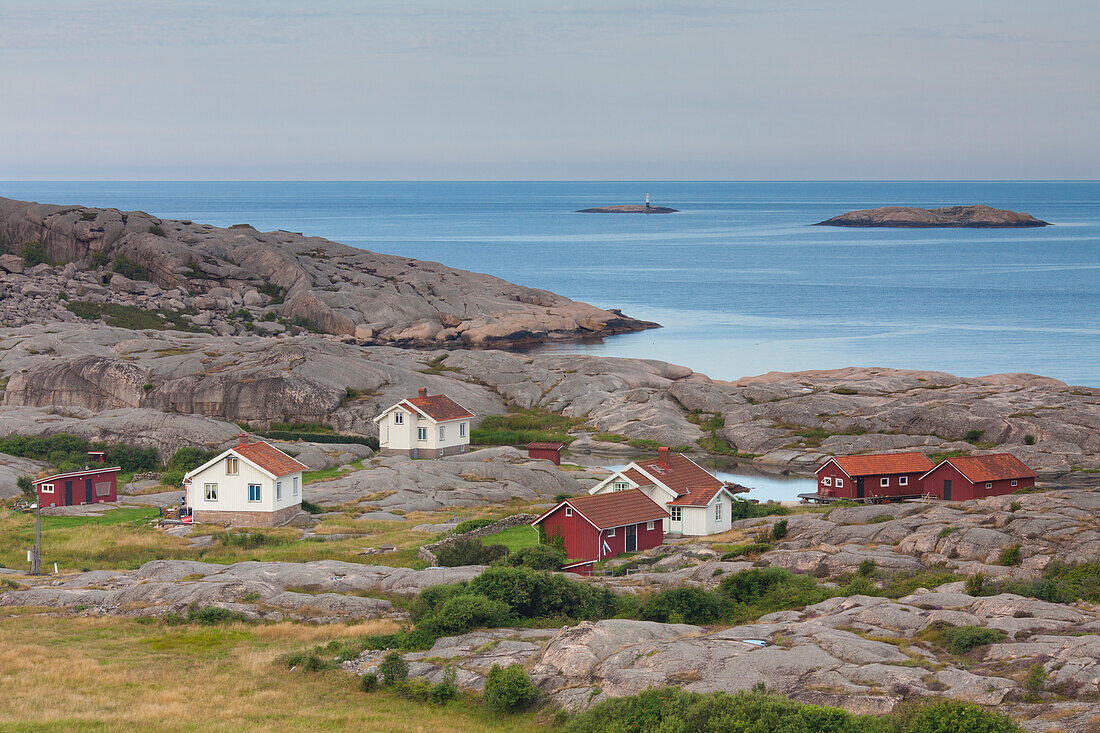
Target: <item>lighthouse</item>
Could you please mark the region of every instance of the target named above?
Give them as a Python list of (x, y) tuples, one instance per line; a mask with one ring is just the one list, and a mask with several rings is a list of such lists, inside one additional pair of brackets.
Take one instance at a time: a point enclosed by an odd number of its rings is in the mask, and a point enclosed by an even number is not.
[(646, 209), (647, 209), (651, 208), (650, 201), (650, 197), (648, 193), (647, 192), (645, 199), (645, 205)]

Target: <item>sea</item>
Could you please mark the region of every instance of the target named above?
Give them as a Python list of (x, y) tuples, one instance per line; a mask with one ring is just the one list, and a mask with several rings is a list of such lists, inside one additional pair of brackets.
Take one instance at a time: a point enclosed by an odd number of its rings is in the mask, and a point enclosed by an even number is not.
[[(630, 182), (0, 182), (0, 196), (44, 202), (110, 207), (223, 226), (246, 222), (262, 230), (281, 229), (329, 238), (355, 247), (434, 261), (550, 291), (661, 324), (661, 328), (588, 342), (554, 343), (538, 350), (667, 360), (725, 381), (766, 372), (873, 366), (943, 371), (962, 376), (1028, 371), (1079, 385), (1100, 387), (1100, 181)], [(849, 210), (891, 205), (931, 207), (973, 203), (1027, 212), (1054, 226), (1022, 229), (871, 229), (820, 227), (813, 224)], [(577, 208), (643, 202), (648, 193), (654, 204), (680, 210), (666, 215), (581, 214)], [(748, 485), (752, 477), (730, 473)]]

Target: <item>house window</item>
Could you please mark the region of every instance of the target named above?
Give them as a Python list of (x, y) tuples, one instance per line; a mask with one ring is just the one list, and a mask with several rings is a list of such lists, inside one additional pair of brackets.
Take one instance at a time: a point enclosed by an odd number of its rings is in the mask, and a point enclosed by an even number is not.
[[(51, 483), (44, 483), (39, 486), (40, 491), (43, 493), (54, 493), (54, 485)], [(1015, 482), (1012, 483), (1015, 485)]]
[(830, 477), (823, 477), (821, 481), (822, 485), (825, 486), (831, 486), (832, 484), (832, 478)]
[(216, 502), (218, 499), (218, 483), (206, 483), (204, 486), (204, 490), (205, 500), (209, 502)]
[(257, 502), (261, 501), (262, 493), (262, 488), (260, 484), (248, 484), (248, 502)]
[(417, 427), (417, 435), (418, 441), (427, 441), (427, 427)]
[(281, 502), (282, 496), (282, 481), (276, 481), (276, 500)]
[(652, 531), (654, 528), (654, 522), (652, 521), (648, 521), (646, 525), (647, 532), (648, 531)]
[(440, 442), (445, 441), (445, 426), (440, 426), (439, 429), (439, 438)]
[(899, 486), (907, 486), (908, 484), (908, 476), (900, 476), (899, 479)]
[(987, 490), (992, 489), (993, 485), (992, 482), (988, 482), (984, 485)]
[(624, 482), (614, 482), (613, 487), (613, 491), (622, 491), (628, 489), (628, 484)]
[(400, 411), (393, 412), (393, 423), (396, 425), (400, 425), (404, 424), (404, 413)]
[(466, 438), (467, 427), (467, 423), (463, 422), (459, 424), (459, 438)]
[(682, 521), (682, 507), (678, 506), (674, 506), (670, 508), (671, 512), (671, 521), (677, 522)]
[(835, 486), (838, 488), (843, 488), (844, 484), (844, 482), (843, 478), (839, 477), (837, 477), (835, 481)]
[(292, 478), (292, 488), (293, 496), (298, 496), (299, 492), (299, 477), (296, 476)]
[(715, 521), (721, 521), (722, 517), (722, 511), (721, 513), (722, 503), (720, 497), (715, 506)]
[(239, 460), (235, 457), (228, 457), (226, 460), (226, 475), (237, 475), (239, 471)]
[(890, 481), (889, 477), (883, 477), (881, 478), (880, 479), (880, 487), (887, 487), (890, 485)]
[(572, 508), (568, 506), (565, 509), (565, 516), (567, 517), (571, 517), (572, 515)]
[[(1010, 485), (1014, 487), (1017, 486), (1018, 482), (1017, 480), (1012, 480)], [(52, 491), (52, 486), (50, 490)]]
[(616, 532), (615, 528), (612, 528), (608, 530), (608, 537), (614, 537)]

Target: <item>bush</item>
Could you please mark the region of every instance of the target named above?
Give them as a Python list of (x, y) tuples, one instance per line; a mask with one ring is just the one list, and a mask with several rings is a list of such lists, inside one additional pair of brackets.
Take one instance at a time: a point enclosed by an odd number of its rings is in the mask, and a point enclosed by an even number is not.
[(456, 683), (456, 674), (453, 669), (449, 669), (444, 672), (442, 681), (432, 687), (429, 693), (429, 700), (436, 705), (441, 705), (458, 697), (458, 689)]
[(171, 486), (182, 487), (185, 474), (183, 470), (167, 470), (162, 473), (160, 480), (163, 485)]
[(868, 577), (874, 575), (877, 567), (875, 561), (871, 559), (866, 559), (859, 564), (857, 571), (858, 575)]
[(608, 589), (567, 578), (560, 574), (533, 570), (523, 567), (491, 567), (468, 583), (470, 591), (507, 604), (513, 615), (524, 619), (547, 618), (576, 619), (598, 619), (613, 616), (616, 608), (615, 595)]
[(490, 670), (483, 698), (485, 705), (494, 712), (509, 713), (521, 711), (531, 706), (538, 699), (538, 691), (531, 681), (527, 671), (517, 663), (504, 668), (494, 664)]
[(965, 654), (979, 647), (998, 642), (1007, 638), (1004, 631), (975, 626), (962, 626), (960, 627), (948, 627), (943, 630), (947, 650), (953, 654), (960, 655)]
[(1048, 675), (1042, 662), (1037, 662), (1030, 668), (1027, 676), (1024, 681), (1025, 695), (1025, 699), (1029, 701), (1035, 700), (1042, 691), (1048, 679)]
[(32, 480), (29, 476), (19, 476), (16, 481), (17, 486), (28, 500), (32, 500), (36, 499), (36, 492), (33, 485)]
[(387, 686), (392, 686), (408, 679), (409, 664), (396, 652), (390, 652), (385, 658), (378, 668), (382, 683)]
[(1022, 559), (1020, 545), (1016, 544), (1003, 549), (999, 557), (999, 564), (1003, 566), (1012, 566), (1019, 565)]
[(895, 725), (894, 729), (903, 733), (1018, 733), (1021, 729), (1008, 718), (973, 704), (940, 699), (929, 703), (920, 704), (909, 708), (904, 708), (894, 715)]
[(826, 599), (830, 595), (829, 591), (817, 585), (813, 578), (794, 574), (782, 568), (758, 568), (734, 574), (723, 579), (717, 591), (734, 604), (733, 617), (737, 620), (750, 620), (767, 613), (814, 604)]
[(788, 521), (784, 519), (785, 520), (780, 520), (774, 524), (771, 530), (771, 538), (774, 540), (779, 540), (785, 538), (788, 533)]
[(509, 550), (503, 545), (495, 545), (485, 546), (480, 540), (465, 538), (458, 540), (452, 544), (436, 548), (435, 553), (440, 565), (448, 567), (456, 567), (470, 565), (488, 564), (507, 555)]
[(1024, 436), (1024, 441), (1026, 445), (1034, 445), (1036, 441), (1035, 435), (1028, 434)]
[(466, 520), (458, 524), (454, 530), (454, 534), (464, 534), (483, 527), (493, 524), (495, 520), (484, 518), (480, 518), (478, 519), (474, 519)]
[(131, 260), (124, 254), (120, 254), (115, 259), (113, 265), (113, 269), (118, 273), (132, 280), (148, 280), (150, 276), (149, 271), (145, 266), (138, 262)]
[(984, 431), (975, 429), (967, 432), (965, 436), (964, 440), (972, 443), (980, 441)]
[(541, 544), (531, 547), (523, 548), (509, 554), (506, 558), (507, 565), (520, 566), (538, 570), (557, 570), (565, 564), (566, 558), (565, 552), (551, 545)]
[(744, 556), (757, 555), (770, 551), (774, 548), (770, 543), (762, 542), (755, 542), (747, 544), (733, 546), (729, 551), (722, 555), (720, 559), (724, 561), (736, 559)]
[(378, 675), (374, 673), (369, 673), (360, 677), (360, 689), (364, 692), (372, 692), (378, 687), (379, 681)]
[(322, 507), (314, 503), (304, 500), (301, 503), (302, 510), (312, 515), (320, 514), (325, 511)]
[(317, 672), (336, 667), (335, 663), (330, 660), (323, 659), (314, 652), (294, 652), (282, 656), (278, 659), (290, 669), (297, 668), (309, 672)]
[(662, 591), (650, 596), (642, 603), (639, 614), (643, 620), (667, 623), (685, 623), (701, 625), (715, 623), (727, 615), (729, 610), (720, 595), (695, 587), (681, 587)]
[(24, 244), (20, 251), (20, 256), (23, 256), (25, 267), (32, 267), (41, 264), (52, 264), (46, 252), (44, 245), (38, 240), (33, 240)]
[(753, 500), (736, 497), (731, 501), (731, 519), (735, 521), (743, 519), (763, 517), (773, 515), (786, 515), (791, 513), (791, 509), (775, 502), (768, 502), (761, 504)]
[(219, 607), (200, 607), (195, 604), (191, 604), (188, 608), (186, 620), (189, 623), (195, 623), (203, 625), (215, 625), (231, 621), (242, 621), (246, 619), (243, 614)]
[(420, 622), (419, 629), (438, 636), (462, 634), (480, 628), (505, 626), (510, 620), (509, 608), (505, 603), (472, 593), (455, 594), (445, 601), (432, 615)]

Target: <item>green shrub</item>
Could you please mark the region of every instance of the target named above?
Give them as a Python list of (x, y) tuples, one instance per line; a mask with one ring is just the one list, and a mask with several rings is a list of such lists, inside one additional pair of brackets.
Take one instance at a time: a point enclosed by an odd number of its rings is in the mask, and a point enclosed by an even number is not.
[(369, 673), (360, 677), (360, 689), (364, 692), (372, 692), (377, 689), (379, 682), (378, 674), (373, 673)]
[(946, 641), (946, 648), (950, 653), (960, 655), (965, 654), (979, 647), (998, 642), (1006, 638), (1006, 633), (1000, 630), (974, 626), (961, 626), (943, 628), (943, 635)]
[(470, 565), (488, 564), (507, 555), (508, 551), (507, 547), (499, 544), (486, 546), (479, 539), (462, 538), (449, 545), (445, 545), (436, 549), (435, 553), (440, 565), (447, 567), (456, 567)]
[(486, 707), (495, 712), (510, 713), (521, 711), (531, 706), (538, 699), (538, 691), (531, 681), (527, 671), (517, 663), (504, 668), (494, 664), (490, 670), (483, 697)]
[(614, 594), (608, 589), (568, 578), (560, 574), (534, 570), (522, 567), (491, 567), (472, 580), (468, 585), (471, 591), (505, 603), (516, 617), (527, 619), (543, 618), (582, 619), (595, 619), (606, 618), (613, 615), (616, 607)]
[(114, 271), (132, 280), (148, 280), (150, 276), (149, 270), (145, 266), (138, 262), (131, 260), (124, 254), (119, 254), (115, 259), (113, 265)]
[(378, 668), (378, 672), (380, 676), (382, 683), (387, 686), (392, 686), (408, 679), (409, 665), (398, 652), (390, 652), (385, 658)]
[(1036, 441), (1035, 435), (1028, 434), (1024, 436), (1024, 441), (1026, 445), (1034, 445)]
[(778, 521), (773, 525), (770, 533), (773, 540), (780, 540), (786, 537), (788, 533), (788, 521), (784, 519)]
[(1030, 668), (1027, 676), (1024, 681), (1025, 699), (1029, 701), (1034, 701), (1042, 691), (1048, 679), (1048, 675), (1042, 662), (1037, 662)]
[(984, 431), (975, 429), (967, 432), (965, 436), (964, 440), (972, 443), (980, 441)]
[(278, 659), (289, 668), (297, 668), (309, 672), (317, 672), (336, 667), (333, 661), (321, 658), (316, 652), (294, 652), (282, 656)]
[(266, 282), (257, 287), (257, 291), (269, 297), (273, 304), (280, 304), (284, 302), (286, 291), (283, 287)]
[(1004, 548), (1000, 554), (999, 559), (999, 564), (1003, 566), (1012, 566), (1019, 565), (1022, 559), (1020, 544), (1016, 544), (1011, 546)]
[(943, 527), (938, 534), (938, 537), (942, 539), (948, 536), (957, 529), (953, 527)]
[(429, 699), (433, 704), (440, 705), (457, 698), (458, 694), (458, 689), (456, 683), (456, 674), (453, 669), (449, 669), (444, 672), (443, 679), (438, 683), (432, 687), (429, 693)]
[(973, 589), (978, 592), (972, 592), (969, 582), (967, 590), (972, 595), (994, 595), (1000, 593), (1012, 593), (1055, 603), (1071, 603), (1078, 600), (1084, 600), (1093, 603), (1100, 602), (1100, 563), (1084, 563), (1072, 565), (1056, 561), (1047, 565), (1039, 579), (1015, 581), (984, 581)]
[(809, 605), (822, 601), (830, 595), (827, 590), (817, 585), (813, 578), (795, 574), (780, 568), (756, 568), (731, 575), (723, 579), (718, 591), (737, 606), (734, 610), (734, 617), (739, 620), (756, 618), (766, 613)]
[(772, 544), (765, 542), (755, 542), (747, 544), (733, 546), (729, 551), (722, 555), (720, 559), (724, 561), (731, 560), (746, 556), (758, 555), (773, 549)]
[(195, 604), (191, 604), (188, 608), (188, 611), (186, 619), (188, 623), (195, 623), (203, 625), (216, 625), (222, 623), (233, 621), (244, 621), (245, 617), (243, 614), (219, 607), (200, 607)]
[(851, 395), (858, 394), (858, 390), (847, 387), (835, 387), (830, 390), (831, 393), (843, 395)]
[(1010, 505), (1009, 512), (1014, 513), (1020, 509), (1022, 505), (1019, 501), (1013, 501)]
[(466, 520), (458, 524), (454, 530), (454, 534), (462, 534), (493, 524), (495, 520), (486, 518), (479, 518)]
[(703, 625), (715, 623), (728, 615), (729, 610), (721, 595), (695, 587), (681, 587), (661, 591), (646, 598), (640, 608), (639, 615), (643, 620), (667, 623), (685, 623)]
[(871, 517), (868, 521), (869, 524), (874, 524), (883, 523), (894, 519), (893, 515), (887, 514), (881, 514)]
[(33, 240), (24, 244), (19, 253), (23, 258), (25, 266), (29, 268), (41, 264), (52, 264), (46, 252), (44, 245), (38, 240)]
[(731, 519), (735, 521), (743, 519), (754, 518), (775, 515), (786, 515), (791, 513), (791, 509), (773, 501), (762, 504), (752, 500), (736, 497), (732, 500), (731, 513)]
[(19, 476), (16, 481), (17, 486), (28, 500), (32, 500), (36, 499), (36, 492), (33, 485), (31, 477), (27, 476)]
[(904, 733), (1018, 733), (1021, 729), (1009, 718), (987, 710), (977, 705), (949, 700), (939, 699), (933, 701), (903, 708), (893, 715), (894, 730)]
[(301, 503), (302, 510), (312, 515), (324, 513), (325, 509), (315, 503), (304, 500)]
[(180, 487), (183, 485), (183, 481), (185, 474), (183, 470), (174, 469), (165, 471), (161, 474), (160, 480), (163, 485)]
[(874, 575), (877, 567), (875, 561), (871, 559), (866, 559), (859, 564), (857, 571), (858, 575), (868, 577)]
[(983, 593), (985, 582), (985, 576), (981, 573), (977, 573), (973, 576), (972, 576), (966, 580), (965, 587), (967, 594), (974, 596), (981, 596)]
[(557, 570), (565, 564), (566, 558), (566, 552), (552, 545), (540, 544), (532, 547), (523, 548), (509, 554), (506, 558), (507, 565), (520, 566), (538, 570)]
[(98, 303), (83, 301), (65, 303), (65, 308), (82, 319), (94, 321), (98, 320), (115, 327), (137, 330), (174, 330), (187, 332), (210, 333), (210, 329), (196, 326), (182, 316), (186, 314), (194, 314), (193, 310), (176, 311), (158, 310), (146, 310), (136, 306), (113, 303)]
[(506, 625), (510, 619), (509, 607), (503, 602), (489, 599), (485, 596), (472, 593), (461, 593), (448, 598), (434, 613), (419, 624), (421, 630), (439, 636), (458, 635), (480, 628), (492, 628)]
[(271, 544), (278, 544), (279, 540), (261, 531), (226, 531), (217, 535), (219, 541), (224, 545), (228, 547), (237, 547), (247, 549), (254, 549)]

